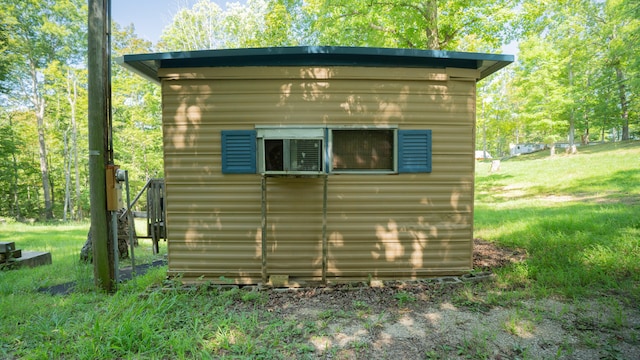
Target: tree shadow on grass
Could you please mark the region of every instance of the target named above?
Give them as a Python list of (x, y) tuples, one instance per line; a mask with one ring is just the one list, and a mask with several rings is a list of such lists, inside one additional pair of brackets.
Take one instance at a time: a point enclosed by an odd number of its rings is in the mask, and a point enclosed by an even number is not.
[(476, 229), (499, 229), (493, 240), (505, 246), (524, 248), (529, 255), (522, 268), (524, 280), (534, 284), (540, 289), (544, 289), (570, 297), (586, 296), (592, 293), (615, 291), (633, 292), (637, 298), (640, 291), (635, 284), (640, 280), (640, 208), (618, 203), (609, 204), (573, 202), (556, 206), (529, 207), (518, 209), (500, 209), (483, 206), (477, 207)]
[[(569, 196), (568, 200), (582, 201), (600, 203), (613, 203), (636, 204), (640, 203), (640, 169), (618, 171), (608, 176), (594, 176), (572, 181), (570, 185), (557, 187), (554, 189), (553, 193)], [(545, 193), (549, 194), (549, 189), (543, 186), (529, 188), (525, 197), (533, 196)]]
[(640, 169), (635, 169), (618, 171), (608, 176), (593, 176), (571, 181), (568, 185), (555, 187), (551, 190), (547, 185), (532, 186), (506, 190), (512, 175), (495, 174), (477, 178), (475, 188), (475, 199), (479, 202), (492, 202), (524, 199), (543, 198), (551, 199), (555, 201), (570, 201), (602, 203), (640, 204)]
[[(75, 291), (77, 283), (73, 281), (52, 286), (39, 288), (38, 291), (44, 293), (48, 293), (52, 295), (67, 295)], [(135, 276), (139, 276), (143, 275), (152, 268), (167, 265), (166, 260), (157, 260), (150, 263), (135, 265)], [(118, 282), (122, 283), (126, 281), (131, 280), (134, 276), (133, 268), (131, 266), (119, 269), (118, 274)]]
[(475, 186), (476, 200), (487, 201), (494, 198), (496, 190), (503, 187), (508, 185), (509, 181), (514, 176), (503, 174), (491, 174), (489, 175), (480, 177), (476, 177)]

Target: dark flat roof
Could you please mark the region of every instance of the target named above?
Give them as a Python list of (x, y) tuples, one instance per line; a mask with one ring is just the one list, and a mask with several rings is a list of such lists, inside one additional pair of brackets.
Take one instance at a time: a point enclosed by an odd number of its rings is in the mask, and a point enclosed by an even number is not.
[(303, 46), (301, 47), (280, 47), (209, 50), (125, 55), (117, 59), (118, 63), (155, 82), (159, 82), (157, 74), (160, 68), (207, 67), (271, 66), (353, 66), (376, 67), (448, 68), (456, 68), (480, 70), (480, 79), (487, 77), (514, 61), (514, 55), (457, 52), (434, 50), (322, 46)]

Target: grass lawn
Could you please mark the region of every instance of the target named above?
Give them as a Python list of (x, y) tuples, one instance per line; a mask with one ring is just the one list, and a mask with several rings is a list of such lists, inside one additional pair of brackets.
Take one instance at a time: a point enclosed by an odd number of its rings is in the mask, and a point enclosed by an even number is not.
[(477, 164), (475, 218), (475, 236), (507, 246), (526, 249), (530, 258), (525, 262), (501, 271), (499, 279), (511, 288), (518, 287), (540, 296), (557, 295), (567, 298), (597, 296), (612, 292), (626, 294), (629, 301), (640, 302), (640, 157), (640, 141), (580, 148), (579, 155), (557, 155), (550, 158), (548, 151), (502, 161), (500, 172), (490, 173), (490, 163)]
[[(475, 219), (475, 236), (503, 246), (522, 248), (528, 255), (525, 261), (496, 270), (496, 281), (455, 286), (424, 287), (422, 291), (403, 290), (387, 293), (388, 289), (377, 290), (378, 298), (358, 297), (328, 309), (326, 304), (345, 294), (339, 293), (319, 298), (250, 291), (238, 289), (222, 290), (200, 287), (183, 290), (166, 279), (166, 267), (160, 267), (119, 286), (118, 292), (110, 296), (93, 290), (92, 267), (78, 262), (78, 254), (88, 231), (88, 223), (51, 225), (0, 224), (0, 241), (15, 241), (18, 249), (52, 252), (53, 265), (0, 272), (0, 358), (53, 359), (139, 358), (144, 359), (195, 358), (417, 358), (495, 358), (494, 349), (499, 348), (503, 358), (581, 358), (574, 348), (592, 351), (605, 358), (622, 358), (640, 347), (640, 327), (627, 317), (627, 310), (640, 304), (640, 141), (581, 148), (578, 155), (550, 157), (543, 152), (502, 161), (500, 172), (489, 173), (490, 163), (477, 163)], [(75, 281), (77, 291), (61, 297), (40, 292), (37, 288)], [(393, 330), (399, 335), (389, 341), (398, 346), (387, 353), (374, 349), (374, 344)], [(137, 263), (154, 261), (150, 242), (144, 242), (136, 250)], [(454, 342), (447, 342), (455, 329), (471, 327)], [(310, 304), (301, 313), (290, 310), (297, 300)], [(436, 309), (409, 320), (410, 313), (422, 312), (427, 305)], [(569, 332), (556, 341), (548, 330)], [(541, 347), (553, 352), (538, 355), (532, 351)], [(351, 333), (351, 339), (337, 338), (336, 334)], [(447, 316), (455, 328), (444, 327)], [(411, 327), (428, 318), (434, 322)], [(549, 320), (560, 321), (557, 327), (550, 326)], [(166, 252), (166, 243), (161, 243), (161, 255)], [(607, 309), (604, 314), (593, 309)]]

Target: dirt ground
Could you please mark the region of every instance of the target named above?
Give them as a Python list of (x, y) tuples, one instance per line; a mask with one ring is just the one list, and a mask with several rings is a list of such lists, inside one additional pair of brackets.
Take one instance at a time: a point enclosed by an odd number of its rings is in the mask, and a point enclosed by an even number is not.
[(501, 296), (491, 270), (525, 259), (525, 252), (517, 249), (498, 248), (491, 243), (476, 238), (474, 254), (474, 266), (478, 276), (434, 279), (408, 282), (388, 282), (376, 287), (367, 284), (306, 289), (270, 290), (265, 310), (283, 319), (299, 321), (301, 328), (312, 322), (319, 331), (310, 337), (307, 352), (300, 357), (331, 359), (614, 359), (640, 359), (640, 309), (626, 307), (614, 298), (566, 303), (558, 299), (521, 299), (509, 300), (508, 296)]

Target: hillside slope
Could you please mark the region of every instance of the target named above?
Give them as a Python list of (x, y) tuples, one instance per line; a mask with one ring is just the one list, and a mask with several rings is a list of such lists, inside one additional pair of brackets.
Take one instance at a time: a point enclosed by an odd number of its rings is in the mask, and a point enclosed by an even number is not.
[(489, 173), (490, 163), (478, 162), (476, 174), (475, 236), (507, 246), (523, 248), (530, 254), (529, 261), (504, 274), (512, 280), (542, 292), (548, 291), (570, 297), (586, 295), (591, 292), (623, 291), (636, 298), (640, 297), (638, 286), (640, 279), (640, 141), (582, 147), (576, 155), (557, 155), (553, 157), (540, 153), (513, 158), (502, 162), (500, 172)]

